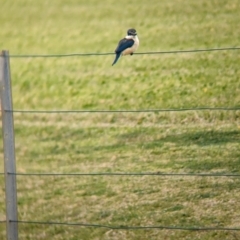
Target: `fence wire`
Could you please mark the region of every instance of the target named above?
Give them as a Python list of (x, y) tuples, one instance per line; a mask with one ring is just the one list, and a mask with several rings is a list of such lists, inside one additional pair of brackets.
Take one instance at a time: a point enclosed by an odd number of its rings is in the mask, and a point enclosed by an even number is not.
[[(74, 57), (93, 56), (114, 55), (116, 53), (112, 52), (108, 52), (106, 53), (80, 53), (60, 54), (13, 54), (8, 57), (13, 58), (51, 58), (70, 57)], [(240, 50), (240, 47), (225, 47), (223, 48), (219, 48), (199, 49), (182, 50), (162, 51), (155, 51), (141, 52), (137, 52), (133, 54), (135, 55), (140, 55), (167, 54), (186, 53), (193, 53), (204, 52), (223, 51), (236, 50)]]
[(116, 230), (138, 230), (155, 229), (159, 229), (178, 230), (199, 231), (212, 231), (216, 230), (217, 231), (240, 231), (240, 228), (236, 227), (226, 227), (228, 228), (222, 227), (198, 227), (192, 226), (187, 227), (177, 226), (121, 226), (104, 225), (98, 224), (78, 223), (59, 222), (55, 222), (31, 221), (20, 220), (16, 221), (11, 220), (11, 222), (26, 224), (32, 224), (51, 225), (61, 225), (74, 226), (87, 227), (104, 228)]
[(179, 108), (159, 109), (151, 109), (127, 110), (91, 110), (85, 109), (87, 110), (22, 110), (18, 109), (14, 110), (5, 110), (6, 112), (21, 113), (40, 113), (38, 114), (45, 113), (148, 113), (153, 112), (151, 113), (164, 112), (175, 112), (194, 111), (236, 111), (240, 110), (240, 106), (235, 106), (237, 107), (206, 107), (186, 108)]
[(176, 177), (180, 176), (199, 177), (240, 177), (240, 174), (226, 173), (172, 173), (152, 172), (145, 172), (147, 173), (142, 172), (136, 173), (138, 172), (131, 172), (133, 173), (127, 172), (118, 172), (112, 173), (104, 172), (100, 172), (98, 173), (8, 173), (9, 175), (24, 176), (160, 176), (158, 177), (165, 176), (176, 176)]

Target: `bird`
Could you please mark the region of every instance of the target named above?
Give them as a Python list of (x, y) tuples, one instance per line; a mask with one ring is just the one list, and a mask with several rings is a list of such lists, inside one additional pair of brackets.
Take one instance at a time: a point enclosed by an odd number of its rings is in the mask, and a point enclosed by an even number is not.
[(116, 55), (115, 59), (112, 64), (112, 66), (117, 63), (118, 60), (121, 55), (133, 55), (133, 54), (137, 49), (139, 45), (139, 39), (137, 35), (136, 29), (132, 28), (130, 29), (128, 29), (126, 37), (120, 40), (117, 47), (115, 51)]

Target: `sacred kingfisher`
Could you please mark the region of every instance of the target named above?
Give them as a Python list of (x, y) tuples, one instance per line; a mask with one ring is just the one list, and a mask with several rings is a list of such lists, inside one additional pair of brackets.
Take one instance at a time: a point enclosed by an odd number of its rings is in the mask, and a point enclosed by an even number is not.
[(132, 28), (127, 31), (127, 36), (119, 41), (118, 45), (115, 51), (116, 55), (114, 62), (111, 64), (113, 65), (116, 63), (121, 55), (126, 55), (130, 54), (131, 55), (135, 52), (139, 45), (139, 41), (136, 30)]

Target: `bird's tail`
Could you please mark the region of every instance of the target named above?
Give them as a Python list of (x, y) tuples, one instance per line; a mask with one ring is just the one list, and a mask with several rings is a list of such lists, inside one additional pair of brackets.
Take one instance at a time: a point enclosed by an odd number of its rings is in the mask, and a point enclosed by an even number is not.
[(116, 53), (116, 56), (114, 62), (113, 61), (112, 66), (117, 62), (121, 54), (122, 53)]

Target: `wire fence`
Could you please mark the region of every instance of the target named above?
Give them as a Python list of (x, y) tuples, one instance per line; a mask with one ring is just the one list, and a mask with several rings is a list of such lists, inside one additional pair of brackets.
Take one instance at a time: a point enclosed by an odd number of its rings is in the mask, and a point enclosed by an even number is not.
[[(114, 177), (119, 176), (130, 176), (134, 177), (141, 176), (170, 177), (220, 177), (228, 177), (239, 178), (240, 174), (236, 173), (167, 173), (158, 171), (156, 172), (110, 172), (76, 173), (25, 173), (15, 172), (17, 173), (8, 172), (9, 175), (14, 175), (19, 177), (40, 176), (46, 177), (51, 176), (79, 177), (84, 176), (110, 176)], [(180, 226), (119, 226), (95, 224), (83, 223), (60, 222), (44, 221), (35, 221), (19, 220), (15, 221), (9, 220), (12, 222), (23, 224), (57, 225), (74, 226), (97, 228), (104, 228), (118, 230), (134, 230), (157, 229), (179, 230), (196, 231), (240, 231), (240, 227), (210, 227), (186, 226), (188, 227)], [(240, 111), (240, 106), (234, 106), (232, 107), (206, 107), (166, 109), (150, 109), (128, 110), (23, 110), (17, 109), (11, 110), (5, 109), (6, 112), (29, 114), (35, 113), (40, 114), (45, 113), (49, 114), (56, 113), (64, 114), (79, 113), (138, 113), (161, 112), (172, 112), (195, 111)], [(20, 55), (15, 54), (8, 56), (11, 58), (50, 58), (73, 57), (96, 56), (112, 55), (115, 53), (73, 53), (71, 54), (18, 54)], [(221, 51), (240, 50), (240, 47), (228, 47), (224, 48), (197, 49), (189, 50), (162, 51), (144, 52), (138, 52), (133, 54), (140, 55), (165, 54), (190, 53), (208, 52)], [(6, 220), (1, 220), (0, 223), (6, 223)], [(4, 175), (4, 173), (0, 173), (0, 175)]]
[(153, 172), (145, 172), (147, 173), (141, 172), (115, 172), (113, 173), (109, 172), (89, 173), (20, 173), (16, 172), (18, 173), (7, 173), (11, 175), (22, 176), (156, 176), (163, 177), (161, 176), (167, 177), (165, 176), (174, 177), (184, 176), (195, 177), (240, 177), (240, 174), (226, 173), (173, 173)]
[(119, 226), (105, 225), (97, 224), (79, 223), (59, 222), (51, 222), (45, 221), (47, 222), (39, 221), (10, 221), (12, 222), (26, 224), (32, 224), (51, 225), (60, 225), (73, 226), (88, 227), (101, 228), (105, 228), (115, 230), (138, 230), (155, 229), (159, 229), (178, 230), (199, 231), (240, 231), (240, 228), (236, 227), (229, 228), (219, 227), (192, 227), (164, 226)]
[[(14, 54), (9, 56), (12, 58), (54, 58), (66, 57), (70, 57), (93, 56), (101, 56), (112, 55), (116, 54), (112, 52), (109, 52), (105, 53), (80, 53), (60, 54)], [(133, 54), (135, 55), (148, 55), (163, 54), (167, 54), (186, 53), (195, 53), (204, 52), (223, 51), (236, 50), (240, 50), (240, 47), (227, 47), (223, 48), (217, 48), (201, 49), (183, 50), (163, 51), (157, 51), (141, 52), (137, 52)]]
[(6, 112), (21, 113), (40, 113), (38, 114), (45, 113), (147, 113), (152, 112), (150, 113), (165, 112), (175, 112), (194, 111), (235, 111), (240, 110), (240, 107), (236, 106), (237, 107), (204, 107), (190, 108), (186, 108), (166, 109), (149, 109), (129, 110), (87, 110), (89, 109), (83, 110), (16, 110), (5, 110)]
[[(45, 173), (47, 172), (39, 173), (36, 172), (22, 173), (21, 172), (11, 173), (10, 172), (6, 174), (25, 177), (30, 176), (44, 176), (42, 177), (52, 176), (56, 177), (57, 176), (76, 177), (87, 176), (137, 176), (146, 176), (167, 177), (182, 177), (180, 176), (187, 177), (228, 177), (239, 178), (240, 174), (236, 173), (185, 173), (175, 173), (155, 172), (95, 172), (89, 173), (91, 172), (85, 173)], [(0, 175), (4, 175), (4, 173), (0, 173)]]

